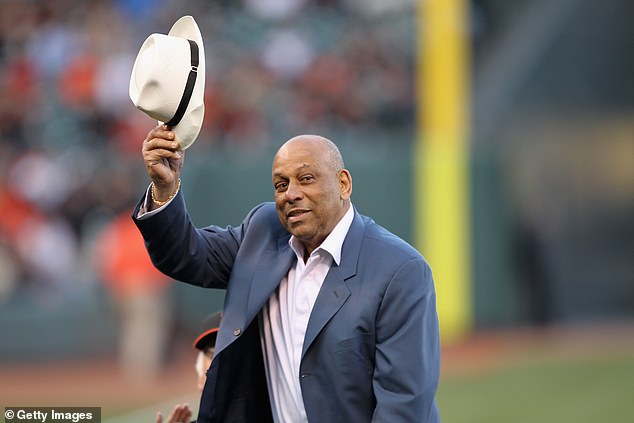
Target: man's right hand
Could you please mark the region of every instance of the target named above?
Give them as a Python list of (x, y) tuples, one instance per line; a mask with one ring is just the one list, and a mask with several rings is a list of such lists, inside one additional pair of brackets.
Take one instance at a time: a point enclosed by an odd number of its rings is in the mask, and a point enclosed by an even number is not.
[(154, 200), (164, 201), (171, 197), (177, 191), (180, 172), (184, 162), (184, 152), (174, 138), (174, 133), (171, 128), (165, 125), (159, 125), (149, 132), (146, 138), (143, 142), (142, 153), (148, 174), (152, 180)]

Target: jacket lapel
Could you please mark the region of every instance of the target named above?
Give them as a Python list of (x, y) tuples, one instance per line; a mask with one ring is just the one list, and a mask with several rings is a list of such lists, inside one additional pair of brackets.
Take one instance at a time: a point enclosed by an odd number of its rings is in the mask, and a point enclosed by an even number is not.
[(277, 288), (282, 278), (286, 276), (296, 257), (294, 253), (288, 244), (288, 237), (280, 240), (278, 244), (278, 250), (267, 250), (263, 253), (255, 272), (251, 283), (247, 305), (247, 322), (251, 321), (260, 310), (276, 288)]
[(322, 285), (310, 316), (303, 345), (302, 359), (312, 343), (324, 327), (343, 305), (351, 294), (348, 285), (344, 282), (357, 274), (357, 267), (364, 230), (365, 226), (361, 216), (355, 209), (355, 215), (342, 247), (341, 261), (339, 266), (333, 263)]
[(250, 278), (241, 280), (228, 291), (225, 298), (225, 308), (216, 344), (216, 356), (236, 339), (236, 330), (242, 331), (246, 329), (256, 316), (282, 279), (288, 272), (295, 259), (295, 255), (288, 245), (288, 236), (279, 239), (277, 243), (277, 249), (263, 250), (256, 265), (254, 265)]
[(350, 291), (336, 266), (332, 266), (329, 271), (320, 290), (309, 319), (304, 341), (302, 354), (302, 358), (307, 350), (326, 324), (342, 306), (346, 301), (350, 295)]

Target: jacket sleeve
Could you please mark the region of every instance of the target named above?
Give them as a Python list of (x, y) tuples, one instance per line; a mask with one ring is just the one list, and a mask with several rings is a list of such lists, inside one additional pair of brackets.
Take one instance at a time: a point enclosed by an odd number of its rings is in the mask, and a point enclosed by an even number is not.
[(435, 292), (430, 268), (421, 256), (405, 262), (396, 272), (389, 284), (382, 302), (377, 321), (377, 338), (373, 387), (377, 402), (372, 422), (423, 422), (430, 423), (439, 421), (435, 397), (438, 384), (440, 367), (440, 352)]
[(195, 285), (214, 288), (226, 288), (236, 256), (251, 216), (252, 211), (240, 226), (222, 228), (214, 225), (203, 228), (195, 228), (185, 206), (184, 198), (181, 190), (172, 202), (159, 212), (142, 219), (137, 218), (143, 199), (137, 204), (132, 217), (143, 237), (152, 262), (160, 271), (174, 279)]

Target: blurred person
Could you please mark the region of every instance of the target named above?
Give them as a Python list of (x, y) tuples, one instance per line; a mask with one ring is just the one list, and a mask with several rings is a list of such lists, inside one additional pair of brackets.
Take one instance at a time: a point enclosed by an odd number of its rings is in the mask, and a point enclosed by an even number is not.
[(197, 355), (196, 364), (195, 368), (198, 376), (198, 382), (197, 386), (202, 392), (206, 379), (206, 372), (209, 368), (215, 352), (215, 347), (218, 333), (222, 317), (222, 312), (218, 311), (208, 316), (203, 322), (202, 329), (203, 329), (194, 342), (193, 346), (199, 351)]
[(21, 260), (29, 270), (29, 275), (37, 285), (33, 287), (32, 294), (45, 302), (58, 301), (62, 299), (73, 291), (72, 285), (77, 268), (78, 256), (77, 240), (70, 226), (65, 220), (57, 216), (41, 213), (26, 223), (18, 235), (15, 246)]
[(45, 304), (57, 303), (74, 292), (72, 285), (77, 273), (79, 249), (78, 240), (70, 225), (59, 213), (59, 206), (67, 198), (69, 174), (51, 157), (43, 153), (29, 152), (14, 157), (7, 170), (6, 180), (0, 187), (0, 211), (2, 215), (0, 222), (0, 237), (4, 237), (14, 263), (13, 269), (19, 286), (15, 286), (16, 290), (26, 289), (29, 295)]
[(244, 6), (245, 9), (259, 18), (262, 19), (274, 21), (283, 21), (291, 19), (295, 15), (306, 5), (307, 0), (268, 0), (264, 1), (260, 0), (243, 0)]
[(20, 270), (15, 256), (11, 250), (11, 247), (3, 237), (2, 233), (0, 233), (0, 304), (12, 296), (18, 287), (20, 274), (19, 275)]
[(5, 295), (10, 296), (25, 287), (23, 285), (32, 271), (22, 258), (18, 249), (18, 245), (24, 229), (34, 220), (39, 218), (39, 212), (34, 206), (20, 195), (11, 185), (4, 183), (0, 185), (0, 212), (3, 216), (0, 220), (0, 245), (2, 245), (3, 266), (3, 270), (1, 274), (3, 281)]
[(81, 29), (59, 18), (68, 11), (59, 5), (54, 5), (50, 1), (40, 9), (39, 20), (26, 41), (25, 50), (30, 61), (34, 64), (39, 76), (45, 80), (54, 80), (62, 73), (77, 51), (82, 51), (84, 40)]
[(351, 204), (352, 178), (335, 143), (318, 135), (298, 135), (282, 144), (272, 162), (272, 181), (275, 201), (257, 205), (237, 227), (195, 227), (186, 208), (180, 180), (185, 150), (196, 140), (204, 120), (204, 52), (201, 32), (191, 16), (181, 17), (166, 36), (153, 34), (143, 43), (130, 77), (130, 97), (135, 106), (160, 123), (143, 140), (142, 154), (151, 182), (132, 214), (155, 266), (173, 279), (208, 288), (226, 289), (223, 319), (218, 335), (215, 356), (208, 371), (198, 414), (198, 422), (367, 422), (372, 421), (439, 422), (435, 397), (439, 376), (440, 347), (434, 284), (431, 269), (419, 251), (357, 211)]
[(310, 65), (315, 54), (312, 48), (303, 35), (297, 31), (292, 29), (281, 29), (276, 30), (271, 33), (267, 42), (262, 51), (260, 59), (265, 67), (273, 73), (277, 79), (286, 80), (294, 80), (302, 75)]
[[(202, 330), (194, 342), (193, 346), (198, 352), (196, 357), (195, 366), (197, 377), (197, 388), (202, 392), (206, 379), (206, 372), (210, 365), (214, 355), (215, 345), (222, 315), (221, 310), (206, 317), (203, 321)], [(172, 411), (165, 422), (166, 423), (186, 422), (192, 417), (192, 411), (188, 404), (177, 404)], [(156, 423), (163, 423), (162, 413), (158, 412), (156, 419)]]
[(144, 382), (153, 378), (162, 368), (168, 347), (169, 337), (168, 327), (171, 320), (171, 308), (168, 289), (167, 278), (153, 267), (145, 249), (141, 238), (129, 218), (130, 210), (125, 210), (117, 215), (103, 227), (95, 242), (96, 250), (95, 261), (100, 276), (117, 307), (120, 319), (119, 338), (119, 357), (122, 368), (127, 376), (133, 381)]

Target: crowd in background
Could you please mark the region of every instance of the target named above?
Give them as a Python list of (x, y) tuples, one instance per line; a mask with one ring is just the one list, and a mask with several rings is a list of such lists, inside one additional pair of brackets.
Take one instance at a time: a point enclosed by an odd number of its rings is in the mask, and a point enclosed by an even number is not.
[[(89, 305), (105, 286), (118, 299), (142, 287), (152, 293), (163, 282), (148, 269), (149, 263), (131, 263), (133, 243), (120, 240), (131, 235), (129, 211), (149, 182), (140, 155), (141, 141), (156, 123), (134, 108), (128, 96), (129, 77), (136, 54), (148, 34), (165, 33), (181, 15), (193, 14), (203, 34), (207, 65), (204, 124), (197, 143), (187, 154), (189, 179), (204, 187), (209, 162), (244, 156), (246, 165), (269, 163), (277, 146), (298, 133), (318, 133), (332, 138), (363, 161), (363, 154), (391, 152), (395, 142), (405, 152), (414, 136), (416, 34), (421, 30), (414, 18), (420, 1), (399, 0), (0, 0), (0, 311), (41, 310), (49, 304), (64, 305), (74, 298)], [(630, 16), (633, 3), (627, 0), (566, 2), (475, 0), (469, 2), (474, 111), (478, 99), (505, 100), (508, 106), (491, 115), (499, 122), (491, 138), (472, 135), (471, 184), (474, 314), (482, 327), (530, 322), (542, 325), (567, 319), (630, 316), (634, 305), (632, 274), (632, 108), (633, 102)], [(126, 247), (105, 258), (107, 251), (95, 247), (107, 238)], [(489, 91), (477, 84), (485, 70), (493, 71)], [(140, 285), (121, 289), (121, 279), (136, 280)], [(474, 112), (472, 129), (483, 127)], [(118, 304), (125, 310), (128, 297)]]
[(140, 157), (141, 142), (154, 123), (133, 108), (128, 96), (129, 77), (134, 59), (143, 40), (153, 32), (165, 33), (180, 15), (193, 14), (201, 29), (205, 43), (207, 66), (205, 102), (205, 121), (197, 146), (197, 156), (225, 150), (263, 151), (298, 133), (336, 134), (367, 144), (379, 133), (413, 126), (414, 5), (412, 1), (350, 0), (201, 1), (135, 0), (102, 1), (60, 0), (56, 2), (8, 0), (0, 2), (0, 222), (0, 303), (22, 295), (43, 302), (59, 301), (81, 292), (87, 281), (96, 280), (94, 241), (116, 216), (127, 213), (147, 183)]

